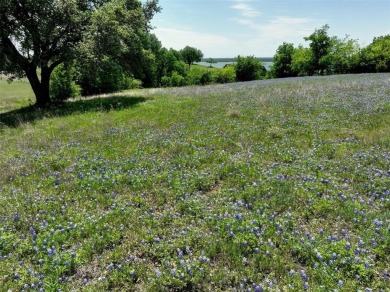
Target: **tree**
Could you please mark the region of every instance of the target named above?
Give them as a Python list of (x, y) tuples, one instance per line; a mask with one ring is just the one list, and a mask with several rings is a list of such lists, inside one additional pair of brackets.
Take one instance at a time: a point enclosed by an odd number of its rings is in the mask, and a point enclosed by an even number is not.
[(283, 44), (279, 46), (273, 58), (273, 63), (271, 69), (271, 76), (275, 78), (293, 77), (298, 75), (292, 70), (291, 64), (292, 62), (292, 56), (294, 52), (294, 46), (292, 43), (288, 43), (284, 42)]
[[(84, 50), (93, 48), (108, 53), (117, 53), (123, 43), (122, 38), (124, 32), (141, 31), (148, 31), (149, 23), (154, 14), (159, 11), (158, 0), (148, 1), (143, 5), (140, 1), (134, 0), (6, 0), (0, 0), (0, 58), (6, 60), (2, 66), (4, 71), (11, 74), (15, 77), (27, 76), (36, 97), (36, 105), (42, 108), (51, 102), (49, 93), (50, 79), (51, 74), (56, 67), (66, 61), (71, 61), (79, 54), (80, 44), (86, 40), (87, 45), (81, 46)], [(40, 69), (41, 75), (39, 79), (36, 69)], [(99, 45), (91, 46), (92, 42)]]
[(54, 69), (51, 76), (50, 89), (50, 96), (52, 100), (57, 101), (63, 101), (67, 99), (76, 97), (79, 94), (80, 90), (79, 86), (76, 85), (75, 80), (76, 73), (74, 64), (68, 62), (64, 62), (66, 63), (61, 64)]
[(332, 41), (327, 32), (330, 26), (326, 24), (321, 28), (316, 30), (308, 37), (303, 38), (307, 41), (311, 41), (309, 45), (312, 52), (312, 57), (311, 61), (314, 69), (316, 71), (321, 75), (328, 69), (329, 63), (329, 51), (332, 45)]
[(347, 35), (344, 39), (340, 39), (336, 37), (332, 37), (332, 45), (329, 53), (330, 57), (330, 61), (329, 66), (331, 72), (335, 74), (357, 73), (353, 71), (355, 71), (358, 65), (359, 61), (359, 53), (360, 49), (358, 44), (356, 40), (350, 39)]
[(301, 44), (299, 47), (294, 49), (294, 51), (292, 55), (292, 60), (291, 67), (294, 73), (298, 75), (299, 76), (306, 76), (304, 75), (312, 76), (314, 72), (314, 68), (312, 63), (313, 55), (312, 50), (308, 48), (304, 48)]
[(236, 77), (238, 81), (244, 81), (257, 80), (261, 78), (261, 77), (265, 75), (266, 71), (265, 67), (262, 65), (261, 61), (257, 59), (253, 56), (249, 56), (245, 57), (238, 56), (237, 58), (236, 69)]
[(211, 64), (209, 66), (211, 69), (212, 65), (212, 64), (217, 63), (213, 58), (209, 58), (207, 61), (207, 63)]
[(185, 47), (185, 48), (180, 51), (181, 56), (185, 63), (188, 64), (189, 68), (190, 68), (193, 63), (196, 62), (200, 62), (203, 56), (203, 54), (201, 50), (188, 46)]
[(390, 35), (387, 35), (374, 38), (372, 43), (362, 50), (361, 55), (361, 61), (365, 71), (368, 72), (390, 72)]

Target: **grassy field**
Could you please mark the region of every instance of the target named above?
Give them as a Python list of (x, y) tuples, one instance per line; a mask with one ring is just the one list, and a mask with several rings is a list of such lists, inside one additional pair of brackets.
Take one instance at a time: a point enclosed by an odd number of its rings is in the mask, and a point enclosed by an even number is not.
[(33, 92), (30, 85), (29, 85), (28, 81), (24, 80), (16, 80), (9, 84), (6, 77), (0, 75), (0, 113), (6, 112), (10, 109), (24, 107), (22, 106), (27, 106), (32, 103), (34, 103), (35, 99)]
[(390, 229), (390, 74), (284, 79), (199, 87), (131, 91), (105, 97), (69, 102), (62, 108), (30, 112), (17, 108), (19, 95), (0, 98), (0, 291), (304, 291), (389, 291)]

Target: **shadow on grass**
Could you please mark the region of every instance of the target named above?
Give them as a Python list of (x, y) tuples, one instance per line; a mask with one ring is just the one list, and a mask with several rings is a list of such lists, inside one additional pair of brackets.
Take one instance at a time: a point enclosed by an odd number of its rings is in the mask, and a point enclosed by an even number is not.
[(87, 99), (83, 99), (75, 101), (70, 101), (63, 103), (55, 104), (48, 108), (40, 109), (33, 106), (25, 107), (15, 110), (3, 113), (0, 114), (0, 131), (3, 126), (13, 127), (16, 128), (23, 124), (33, 122), (45, 118), (66, 116), (76, 114), (91, 112), (107, 112), (113, 110), (121, 110), (133, 107), (138, 104), (146, 101), (148, 98), (140, 97), (131, 97), (118, 95), (118, 96)]

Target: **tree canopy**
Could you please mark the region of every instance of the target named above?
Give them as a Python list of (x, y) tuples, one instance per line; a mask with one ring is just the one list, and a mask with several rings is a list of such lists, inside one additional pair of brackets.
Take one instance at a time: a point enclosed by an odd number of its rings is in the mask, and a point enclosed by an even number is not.
[(260, 79), (265, 75), (266, 71), (265, 67), (262, 65), (261, 61), (257, 59), (253, 56), (241, 57), (243, 56), (238, 56), (237, 58), (236, 71), (236, 75), (237, 81), (247, 81), (256, 80)]
[(271, 69), (271, 73), (273, 77), (279, 78), (288, 77), (292, 77), (298, 75), (291, 69), (292, 56), (294, 52), (294, 46), (292, 43), (288, 43), (284, 42), (283, 44), (279, 46), (275, 55), (273, 59), (273, 64)]
[(193, 47), (187, 46), (185, 48), (180, 51), (180, 53), (185, 63), (189, 65), (189, 67), (195, 62), (200, 62), (203, 56), (203, 55), (202, 51)]
[[(51, 74), (58, 65), (75, 58), (80, 54), (92, 51), (119, 57), (124, 50), (133, 51), (123, 47), (132, 44), (132, 40), (141, 32), (148, 32), (149, 24), (154, 14), (160, 10), (157, 0), (147, 1), (144, 5), (138, 0), (6, 0), (0, 0), (0, 56), (3, 60), (1, 64), (1, 70), (15, 77), (27, 77), (36, 97), (36, 104), (41, 107), (50, 103), (49, 88)], [(40, 78), (38, 77), (37, 68), (40, 72)], [(95, 53), (89, 53), (90, 58)]]

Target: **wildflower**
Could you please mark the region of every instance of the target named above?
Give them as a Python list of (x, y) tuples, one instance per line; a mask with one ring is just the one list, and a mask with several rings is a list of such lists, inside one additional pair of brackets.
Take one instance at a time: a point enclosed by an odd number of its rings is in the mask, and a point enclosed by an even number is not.
[(193, 276), (193, 272), (191, 267), (188, 267), (187, 269), (187, 273), (192, 276)]
[(304, 288), (305, 290), (309, 290), (309, 283), (308, 282), (304, 282)]
[(301, 270), (300, 273), (301, 277), (303, 281), (307, 281), (308, 278), (304, 270)]
[(263, 287), (260, 285), (258, 285), (254, 287), (254, 291), (257, 292), (263, 292)]
[(114, 265), (115, 264), (111, 263), (107, 266), (107, 270), (111, 271), (114, 270)]
[(383, 226), (383, 222), (378, 220), (379, 219), (374, 219), (374, 225), (377, 227), (382, 227)]
[(155, 270), (156, 278), (160, 279), (162, 275), (161, 271), (157, 268)]

